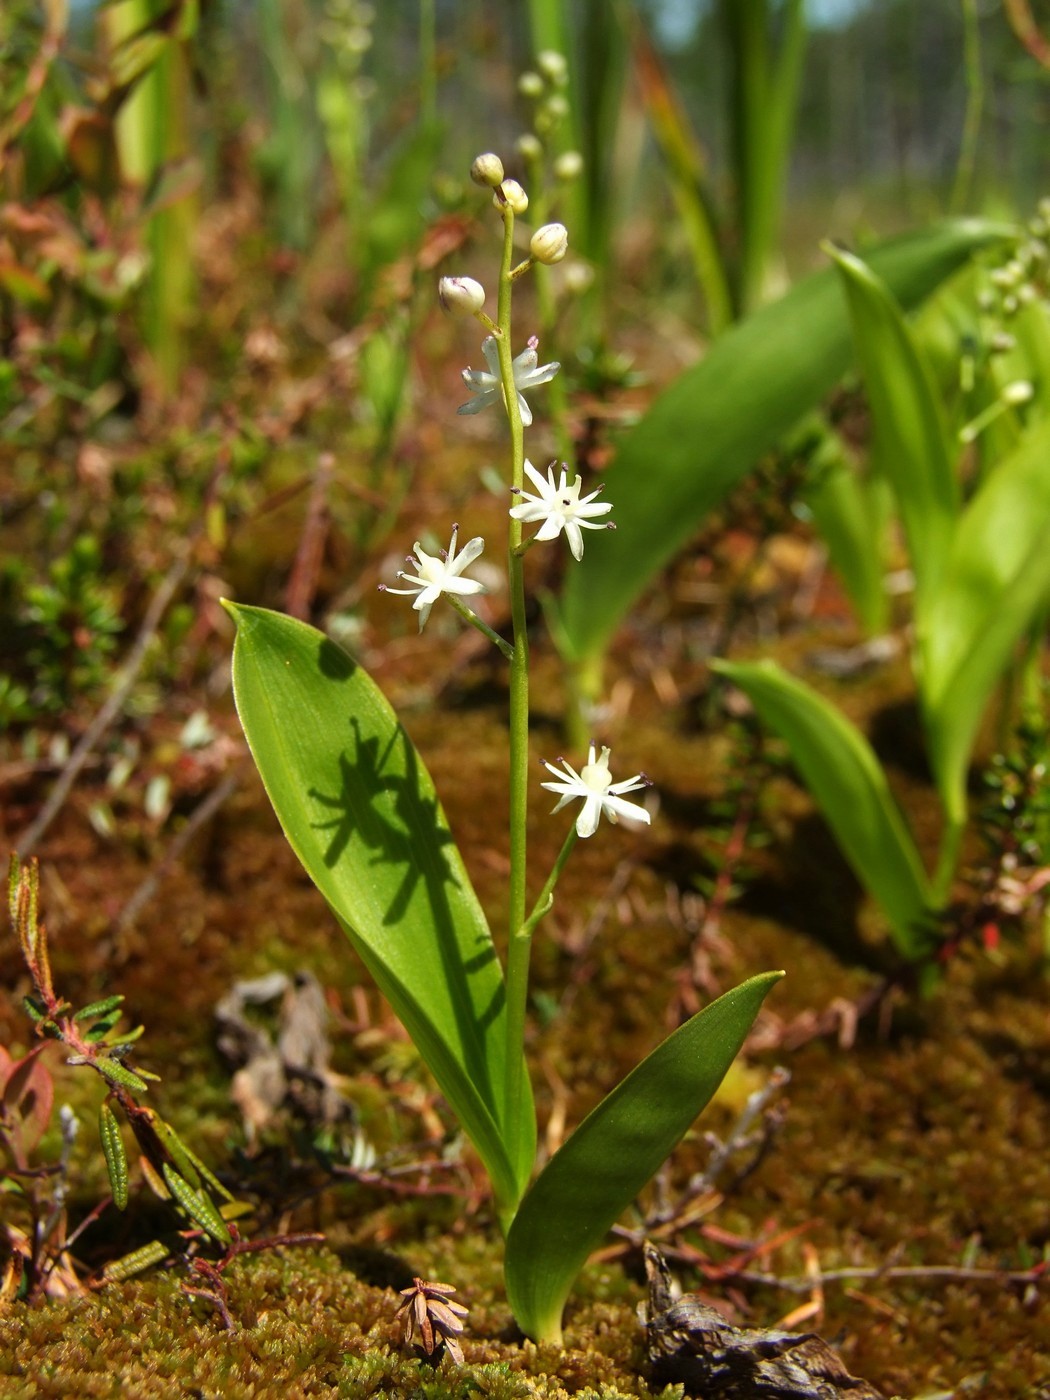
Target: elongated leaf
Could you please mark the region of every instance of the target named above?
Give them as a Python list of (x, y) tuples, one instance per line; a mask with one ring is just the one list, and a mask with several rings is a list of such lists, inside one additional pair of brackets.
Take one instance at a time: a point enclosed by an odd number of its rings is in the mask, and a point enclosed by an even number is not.
[(531, 1103), (518, 1141), (504, 1145), (504, 983), (491, 936), (426, 770), (390, 706), (366, 673), (320, 632), (292, 619), (257, 608), (227, 605), (238, 626), (233, 665), (234, 692), (240, 718), (266, 789), (293, 849), (335, 913), (359, 955), (406, 1028), (485, 1163), (505, 1214), (516, 1204), (532, 1169), (535, 1146)]
[(659, 1168), (712, 1097), (739, 1050), (769, 989), (784, 974), (772, 972), (755, 976), (716, 1000), (666, 1039), (593, 1110), (547, 1164), (524, 1199), (511, 1227), (506, 1246), (505, 1277), (508, 1298), (519, 1327), (535, 1340), (560, 1342), (563, 1304), (586, 1258)]
[(860, 881), (879, 902), (891, 925), (896, 943), (906, 958), (919, 958), (929, 949), (924, 927), (930, 904), (929, 888), (915, 843), (887, 784), (885, 773), (867, 740), (832, 704), (769, 660), (755, 663), (712, 662), (712, 668), (746, 692), (762, 720), (787, 742), (793, 760)]
[(889, 600), (884, 584), (884, 551), (888, 514), (883, 497), (889, 496), (889, 488), (882, 479), (862, 478), (855, 465), (848, 460), (843, 442), (833, 430), (826, 427), (812, 460), (813, 482), (804, 489), (803, 498), (828, 549), (831, 561), (844, 583), (851, 602), (867, 633), (874, 635), (886, 629), (889, 618)]
[(926, 605), (944, 567), (960, 505), (960, 495), (932, 373), (909, 330), (900, 307), (882, 279), (860, 259), (841, 251), (832, 252), (845, 286), (858, 358), (874, 426), (874, 450), (880, 466), (894, 487), (908, 541), (915, 586), (917, 628), (923, 633)]
[[(622, 441), (608, 482), (618, 530), (589, 536), (583, 565), (568, 572), (556, 634), (575, 660), (599, 655), (626, 611), (647, 584), (693, 534), (702, 520), (801, 416), (819, 402), (848, 368), (852, 353), (848, 319), (837, 273), (830, 267), (802, 281), (782, 299), (758, 311), (722, 335), (701, 362), (683, 374), (652, 406), (640, 423)], [(880, 245), (867, 254), (869, 264), (906, 308), (915, 306), (975, 250), (1011, 236), (1010, 228), (980, 221), (956, 221)]]
[(994, 468), (961, 517), (944, 577), (931, 603), (922, 655), (922, 687), (932, 763), (947, 811), (960, 820), (965, 813), (966, 768), (983, 712), (1014, 648), (1050, 594), (1050, 419), (1045, 419), (1027, 434), (1013, 454)]

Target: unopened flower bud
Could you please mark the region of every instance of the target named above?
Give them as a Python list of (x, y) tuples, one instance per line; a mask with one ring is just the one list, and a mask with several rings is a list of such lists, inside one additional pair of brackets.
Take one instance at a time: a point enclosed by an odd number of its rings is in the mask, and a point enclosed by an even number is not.
[(577, 179), (582, 173), (584, 164), (582, 155), (577, 151), (571, 150), (565, 152), (558, 156), (553, 165), (553, 170), (557, 179), (567, 182)]
[(533, 133), (525, 133), (516, 140), (516, 149), (521, 158), (528, 163), (534, 163), (542, 159), (543, 145)]
[(593, 269), (588, 264), (578, 261), (571, 261), (564, 270), (563, 279), (564, 288), (571, 294), (579, 296), (584, 294), (592, 286), (594, 279)]
[(564, 86), (568, 79), (568, 71), (566, 59), (561, 53), (553, 50), (545, 50), (537, 55), (536, 63), (540, 73), (548, 79), (554, 86)]
[(544, 91), (544, 83), (539, 74), (532, 71), (525, 71), (518, 79), (518, 92), (525, 97), (535, 99), (541, 97)]
[(1010, 383), (1003, 388), (1000, 394), (1001, 401), (1008, 406), (1020, 406), (1030, 401), (1034, 394), (1034, 388), (1030, 382), (1021, 380)]
[(568, 250), (568, 235), (566, 227), (560, 223), (554, 222), (542, 226), (534, 232), (530, 241), (530, 254), (538, 262), (548, 265), (556, 264), (564, 259)]
[(527, 210), (529, 201), (527, 195), (521, 185), (513, 179), (508, 179), (503, 181), (500, 188), (496, 193), (493, 201), (496, 207), (500, 208), (502, 204), (506, 204), (515, 215), (522, 215)]
[(560, 92), (551, 95), (546, 104), (547, 111), (552, 119), (559, 121), (568, 116), (570, 110), (568, 101)]
[(442, 277), (439, 282), (439, 299), (444, 309), (450, 313), (463, 315), (476, 313), (483, 306), (486, 296), (484, 287), (474, 279), (467, 277)]
[(495, 188), (501, 184), (504, 178), (504, 169), (503, 164), (499, 156), (492, 153), (483, 153), (476, 157), (471, 166), (470, 173), (472, 181), (481, 186)]

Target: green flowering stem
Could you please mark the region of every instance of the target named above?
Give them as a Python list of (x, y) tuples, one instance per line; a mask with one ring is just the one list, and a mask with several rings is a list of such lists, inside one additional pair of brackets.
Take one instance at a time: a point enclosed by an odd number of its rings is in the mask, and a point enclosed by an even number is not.
[[(521, 557), (522, 525), (511, 516), (509, 526), (509, 555), (508, 576), (513, 633), (513, 654), (510, 660), (509, 692), (510, 790), (510, 865), (506, 983), (507, 988), (506, 1129), (509, 1141), (518, 1140), (523, 1103), (523, 1077), (524, 1029), (528, 979), (529, 941), (514, 935), (526, 923), (526, 843), (528, 775), (528, 651), (523, 562)], [(500, 209), (505, 227), (498, 293), (498, 358), (511, 439), (512, 486), (521, 491), (524, 481), (524, 434), (514, 377), (511, 324), (514, 213), (506, 204)]]
[(528, 918), (516, 935), (517, 939), (530, 940), (535, 929), (553, 906), (554, 890), (570, 854), (574, 847), (578, 838), (575, 821), (571, 826), (552, 870)]
[(514, 647), (490, 627), (457, 597), (451, 593), (445, 595), (447, 601), (460, 616), (465, 621), (479, 631), (498, 648), (509, 661), (514, 662)]

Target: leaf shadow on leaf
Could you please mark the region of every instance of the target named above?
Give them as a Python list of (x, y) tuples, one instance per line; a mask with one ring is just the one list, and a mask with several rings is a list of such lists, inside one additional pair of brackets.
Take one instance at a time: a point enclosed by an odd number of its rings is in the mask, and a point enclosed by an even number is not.
[[(353, 750), (339, 753), (339, 790), (328, 794), (313, 786), (307, 795), (334, 816), (313, 824), (316, 830), (333, 832), (323, 858), (329, 868), (350, 857), (355, 836), (365, 850), (369, 866), (389, 865), (402, 870), (401, 881), (382, 917), (383, 926), (397, 929), (421, 892), (432, 920), (444, 978), (466, 1044), (488, 1028), (501, 1013), (506, 994), (502, 979), (486, 1007), (475, 1018), (466, 979), (491, 963), (497, 955), (492, 942), (478, 935), (479, 953), (465, 961), (460, 953), (446, 886), (459, 884), (444, 852), (455, 844), (435, 795), (425, 793), (418, 753), (400, 723), (382, 749), (377, 735), (363, 738), (358, 716), (349, 716)], [(335, 680), (347, 679), (356, 668), (352, 660), (327, 639), (318, 646), (319, 665), (324, 674)]]

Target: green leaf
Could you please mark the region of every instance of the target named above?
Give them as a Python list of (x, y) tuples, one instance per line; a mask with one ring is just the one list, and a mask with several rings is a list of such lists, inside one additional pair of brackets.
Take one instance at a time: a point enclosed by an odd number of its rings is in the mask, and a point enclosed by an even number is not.
[(908, 959), (920, 959), (930, 948), (926, 931), (931, 895), (915, 842), (888, 787), (885, 773), (867, 740), (830, 702), (771, 662), (730, 663), (713, 661), (712, 668), (746, 692), (761, 719), (787, 742), (792, 758), (857, 876), (882, 907), (891, 926), (897, 946)]
[(121, 1006), (125, 998), (118, 994), (92, 1003), (82, 1008), (74, 1014), (73, 1021), (77, 1022), (94, 1017), (104, 1016)]
[(507, 1237), (504, 1280), (514, 1317), (524, 1332), (538, 1341), (561, 1342), (562, 1308), (571, 1288), (588, 1255), (659, 1168), (712, 1097), (739, 1050), (769, 989), (784, 974), (774, 971), (754, 977), (720, 997), (667, 1038), (592, 1111), (548, 1163), (524, 1198)]
[(922, 689), (932, 765), (947, 812), (958, 821), (966, 815), (966, 770), (980, 722), (990, 696), (1010, 660), (1012, 651), (1050, 594), (1050, 419), (1044, 419), (1025, 436), (1017, 450), (995, 467), (967, 507), (958, 526), (942, 581), (930, 604), (922, 655)]
[(871, 636), (886, 630), (889, 619), (889, 600), (884, 584), (885, 563), (884, 550), (888, 515), (882, 496), (889, 496), (889, 488), (880, 478), (862, 477), (855, 465), (849, 461), (841, 438), (830, 428), (823, 425), (821, 439), (811, 460), (814, 481), (803, 488), (803, 496), (861, 623)]
[(214, 1203), (204, 1191), (195, 1189), (167, 1163), (163, 1163), (162, 1168), (164, 1179), (172, 1195), (191, 1220), (221, 1245), (228, 1246), (233, 1242), (229, 1228)]
[(850, 254), (832, 249), (847, 295), (856, 349), (873, 423), (875, 456), (895, 491), (907, 539), (915, 582), (916, 625), (921, 634), (925, 629), (925, 608), (943, 570), (960, 506), (960, 497), (942, 414), (931, 371), (910, 332), (900, 307), (883, 281), (867, 264)]
[(118, 1061), (104, 1056), (100, 1056), (90, 1062), (99, 1073), (108, 1081), (137, 1093), (148, 1092), (148, 1085), (145, 1080)]
[[(703, 360), (685, 373), (656, 400), (643, 419), (621, 442), (609, 479), (609, 494), (615, 505), (616, 532), (594, 532), (581, 567), (569, 570), (556, 632), (571, 656), (579, 661), (599, 655), (629, 607), (647, 584), (694, 533), (703, 519), (779, 439), (836, 384), (851, 362), (851, 339), (837, 272), (830, 267), (800, 282), (782, 299), (759, 310), (721, 336)], [(979, 221), (955, 221), (881, 245), (868, 253), (868, 262), (906, 308), (916, 305), (975, 250), (1011, 236), (1010, 228)]]
[(226, 604), (238, 625), (233, 664), (234, 692), (239, 715), (267, 792), (293, 849), (338, 918), (358, 954), (400, 1018), (486, 1165), (505, 1214), (517, 1204), (531, 1171), (535, 1152), (534, 1119), (529, 1106), (520, 1141), (504, 1143), (505, 993), (502, 972), (487, 924), (424, 766), (390, 706), (365, 671), (315, 628), (264, 609)]
[(122, 1211), (127, 1207), (129, 1177), (127, 1157), (119, 1123), (108, 1102), (104, 1100), (100, 1106), (99, 1115), (99, 1133), (114, 1203), (118, 1210)]

